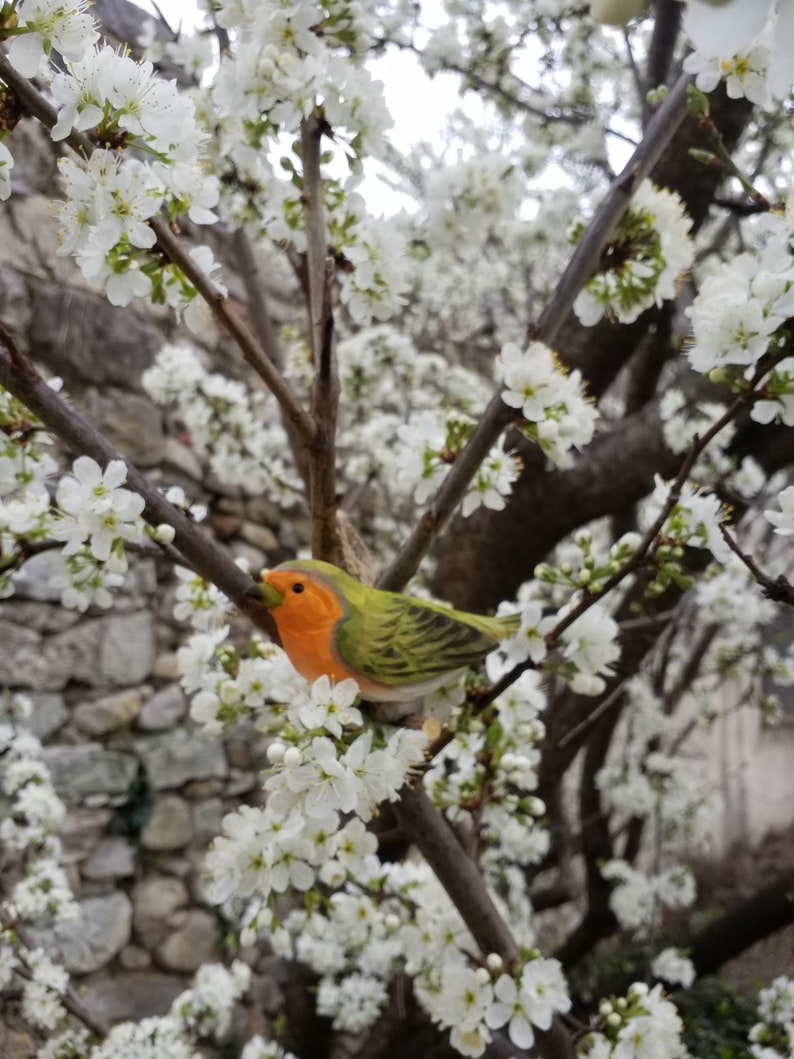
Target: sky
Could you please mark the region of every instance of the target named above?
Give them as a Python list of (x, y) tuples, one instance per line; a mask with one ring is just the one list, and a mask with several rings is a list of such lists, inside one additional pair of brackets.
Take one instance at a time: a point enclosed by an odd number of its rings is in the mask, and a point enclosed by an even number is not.
[[(387, 107), (396, 124), (389, 134), (390, 141), (401, 150), (406, 150), (419, 141), (439, 142), (446, 123), (446, 117), (460, 104), (457, 75), (439, 74), (431, 80), (423, 72), (413, 54), (390, 52), (369, 64), (372, 75), (383, 82)], [(391, 214), (404, 207), (409, 208), (413, 205), (409, 199), (397, 195), (377, 178), (377, 166), (365, 164), (365, 177), (359, 189), (367, 200), (370, 210), (375, 214)], [(157, 6), (171, 26), (176, 27), (181, 23), (186, 28), (204, 26), (203, 18), (193, 0), (160, 0), (156, 5), (150, 0), (133, 0), (140, 7), (154, 14)], [(433, 3), (423, 2), (423, 17), (429, 9), (432, 18)]]

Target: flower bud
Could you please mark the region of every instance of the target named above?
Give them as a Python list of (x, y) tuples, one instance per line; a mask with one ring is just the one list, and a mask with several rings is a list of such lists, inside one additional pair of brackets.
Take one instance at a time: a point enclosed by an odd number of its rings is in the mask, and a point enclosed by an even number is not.
[(292, 746), (286, 749), (283, 760), (285, 765), (289, 767), (294, 767), (300, 765), (303, 760), (303, 752), (298, 747)]

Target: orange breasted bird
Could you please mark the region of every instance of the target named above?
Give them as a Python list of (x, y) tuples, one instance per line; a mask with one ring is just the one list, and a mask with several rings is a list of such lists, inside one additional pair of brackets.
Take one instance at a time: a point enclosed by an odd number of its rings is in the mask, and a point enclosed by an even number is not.
[(520, 616), (488, 617), (460, 611), (400, 593), (384, 591), (364, 585), (338, 567), (320, 560), (295, 560), (263, 572), (261, 581), (247, 593), (261, 600), (272, 613), (284, 649), (297, 671), (310, 682), (324, 675), (336, 682), (352, 677), (360, 687), (362, 698), (375, 702), (406, 702), (452, 682), (468, 667), (474, 665), (517, 630)]

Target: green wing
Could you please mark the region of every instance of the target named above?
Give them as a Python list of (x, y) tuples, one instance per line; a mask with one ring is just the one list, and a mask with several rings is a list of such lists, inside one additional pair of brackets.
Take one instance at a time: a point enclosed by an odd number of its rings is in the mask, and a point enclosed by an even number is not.
[(434, 604), (387, 592), (374, 593), (370, 589), (370, 598), (351, 609), (347, 618), (342, 620), (337, 629), (337, 643), (341, 656), (349, 666), (374, 680), (389, 685), (403, 685), (431, 679), (475, 664), (514, 630), (517, 620), (483, 617), (456, 612)]

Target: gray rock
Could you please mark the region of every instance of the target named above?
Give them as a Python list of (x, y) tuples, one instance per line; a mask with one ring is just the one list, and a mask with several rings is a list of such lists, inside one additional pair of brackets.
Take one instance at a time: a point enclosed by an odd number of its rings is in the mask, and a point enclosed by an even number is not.
[(166, 651), (158, 654), (152, 668), (152, 677), (159, 680), (166, 680), (175, 681), (179, 679), (180, 675), (180, 671), (175, 653), (170, 651)]
[(101, 880), (125, 878), (134, 875), (136, 863), (134, 850), (126, 839), (116, 836), (110, 836), (102, 840), (91, 856), (81, 866), (81, 872), (84, 878), (91, 880)]
[(0, 1023), (0, 1055), (5, 1059), (33, 1059), (39, 1050), (39, 1043), (31, 1033), (27, 1033), (18, 1028), (12, 1028), (4, 1023)]
[(192, 809), (194, 833), (194, 841), (203, 845), (208, 843), (221, 833), (221, 824), (225, 812), (223, 802), (220, 798), (213, 798), (204, 802), (198, 803)]
[(108, 750), (97, 743), (88, 743), (75, 746), (51, 746), (43, 749), (43, 759), (51, 771), (56, 791), (68, 801), (77, 801), (88, 795), (103, 794), (126, 794), (137, 769), (137, 760), (132, 753)]
[(185, 784), (181, 790), (181, 794), (187, 799), (192, 802), (203, 802), (209, 799), (223, 795), (225, 793), (226, 785), (225, 781), (218, 779), (209, 779), (207, 780), (201, 780), (191, 781)]
[(124, 592), (141, 597), (150, 597), (158, 590), (158, 583), (156, 563), (152, 560), (139, 558), (130, 563), (129, 571), (125, 579)]
[(137, 726), (143, 730), (154, 731), (171, 729), (183, 718), (187, 710), (187, 701), (183, 691), (178, 684), (170, 684), (156, 692), (144, 702), (137, 718)]
[(80, 903), (80, 913), (78, 917), (60, 925), (51, 932), (35, 931), (36, 940), (46, 948), (51, 947), (55, 948), (67, 970), (74, 974), (86, 974), (105, 966), (130, 941), (132, 918), (132, 905), (126, 894), (120, 891), (105, 895), (88, 898)]
[(230, 554), (234, 561), (238, 563), (243, 562), (245, 566), (254, 576), (265, 567), (271, 565), (266, 559), (265, 553), (260, 549), (248, 544), (241, 540), (234, 540), (229, 543), (228, 549)]
[(278, 546), (278, 541), (272, 530), (267, 527), (253, 522), (248, 521), (243, 524), (241, 531), (241, 535), (244, 541), (263, 552), (267, 552), (275, 550)]
[(163, 342), (163, 335), (154, 324), (144, 319), (135, 309), (114, 307), (98, 294), (59, 283), (45, 283), (35, 289), (33, 297), (33, 311), (29, 338), (31, 355), (65, 379), (68, 384), (84, 384), (94, 386), (117, 385), (129, 390), (141, 390), (141, 374), (151, 364), (155, 354)]
[(201, 462), (193, 449), (172, 436), (168, 436), (165, 440), (162, 464), (166, 478), (173, 478), (174, 474), (185, 480), (184, 484), (187, 489), (191, 485), (202, 481), (204, 474)]
[(77, 727), (89, 735), (100, 736), (116, 730), (128, 724), (137, 716), (141, 706), (141, 692), (137, 689), (129, 689), (92, 701), (81, 702), (73, 711), (73, 718)]
[[(26, 604), (24, 610), (20, 608), (12, 621), (5, 618), (0, 619), (0, 643), (4, 644), (0, 658), (0, 684), (11, 687), (23, 686), (35, 691), (60, 691), (72, 680), (78, 680), (92, 687), (122, 686), (141, 683), (150, 673), (155, 657), (154, 618), (145, 611), (85, 619), (78, 624), (46, 638), (34, 630), (27, 620), (27, 608), (46, 606), (42, 604)], [(65, 613), (62, 608), (45, 607), (47, 611)]]
[(51, 553), (43, 552), (28, 559), (14, 577), (15, 593), (15, 598), (35, 601), (60, 602), (61, 591), (51, 585), (51, 576), (53, 564), (53, 557)]
[[(44, 634), (57, 633), (73, 627), (84, 620), (81, 614), (75, 611), (66, 609), (59, 605), (54, 607), (45, 601), (37, 600), (23, 600), (15, 597), (0, 604), (0, 619)], [(51, 553), (43, 553), (37, 560), (50, 557)]]
[(66, 866), (83, 861), (93, 853), (106, 831), (111, 815), (111, 810), (106, 808), (96, 809), (88, 809), (84, 807), (76, 807), (68, 810), (59, 832), (62, 844), (61, 862)]
[[(27, 286), (18, 272), (4, 267), (0, 267), (0, 314), (7, 328), (12, 332), (23, 334), (27, 331), (30, 312), (30, 296)], [(15, 148), (11, 147), (12, 153)]]
[(176, 976), (144, 970), (129, 970), (112, 978), (100, 973), (85, 984), (85, 993), (82, 999), (93, 1015), (108, 1026), (119, 1021), (133, 1020), (137, 1022), (146, 1017), (165, 1015), (176, 998), (186, 987), (185, 980)]
[[(0, 214), (0, 259), (10, 265), (30, 282), (32, 277), (49, 278), (54, 274), (75, 275), (74, 263), (57, 257), (57, 245), (56, 227), (52, 222), (52, 200), (39, 195), (15, 196), (6, 203)], [(52, 173), (51, 161), (45, 167)], [(16, 148), (11, 144), (12, 154)], [(19, 238), (23, 231), (26, 237)], [(34, 311), (31, 304), (31, 316)]]
[(148, 398), (113, 388), (105, 388), (101, 391), (92, 393), (86, 402), (88, 416), (114, 446), (132, 460), (138, 467), (147, 468), (157, 466), (163, 458), (165, 447), (162, 413)]
[(146, 950), (135, 944), (129, 944), (123, 949), (119, 955), (119, 964), (126, 970), (134, 971), (139, 970), (145, 970), (151, 966), (151, 956)]
[(41, 740), (45, 740), (59, 730), (68, 718), (68, 713), (63, 696), (57, 693), (41, 692), (37, 693), (30, 693), (29, 697), (33, 703), (33, 710), (26, 723), (27, 727)]
[(184, 848), (192, 841), (194, 833), (193, 821), (189, 805), (176, 794), (165, 794), (156, 800), (152, 814), (141, 835), (141, 843), (145, 848), (155, 851), (170, 851)]
[(157, 790), (177, 788), (192, 780), (223, 779), (227, 776), (228, 768), (221, 738), (212, 738), (202, 735), (177, 731), (157, 743), (141, 740), (137, 742), (137, 754), (146, 758), (149, 781)]
[(258, 774), (254, 772), (232, 769), (227, 783), (225, 792), (228, 797), (235, 798), (254, 790), (257, 786), (261, 786), (262, 781)]
[[(2, 618), (0, 622), (0, 641), (3, 645), (3, 650), (0, 654), (0, 684), (9, 687), (18, 687), (22, 686), (34, 689), (40, 689), (53, 686), (48, 684), (49, 675), (42, 654), (42, 636), (35, 631)], [(54, 685), (55, 688), (62, 687), (65, 682)]]
[(167, 937), (156, 949), (155, 956), (159, 963), (168, 970), (186, 973), (193, 973), (203, 964), (219, 958), (219, 929), (215, 918), (207, 912), (199, 909), (193, 909), (176, 913), (172, 918), (171, 928)]
[(136, 939), (145, 949), (151, 949), (163, 939), (168, 929), (168, 922), (176, 911), (185, 907), (189, 899), (188, 889), (181, 880), (170, 876), (148, 876), (135, 884), (132, 891), (133, 913), (133, 926)]
[(99, 669), (103, 684), (120, 685), (141, 683), (151, 672), (155, 656), (155, 630), (153, 617), (145, 610), (126, 615), (112, 616), (104, 622), (104, 635), (100, 644), (99, 659)]

